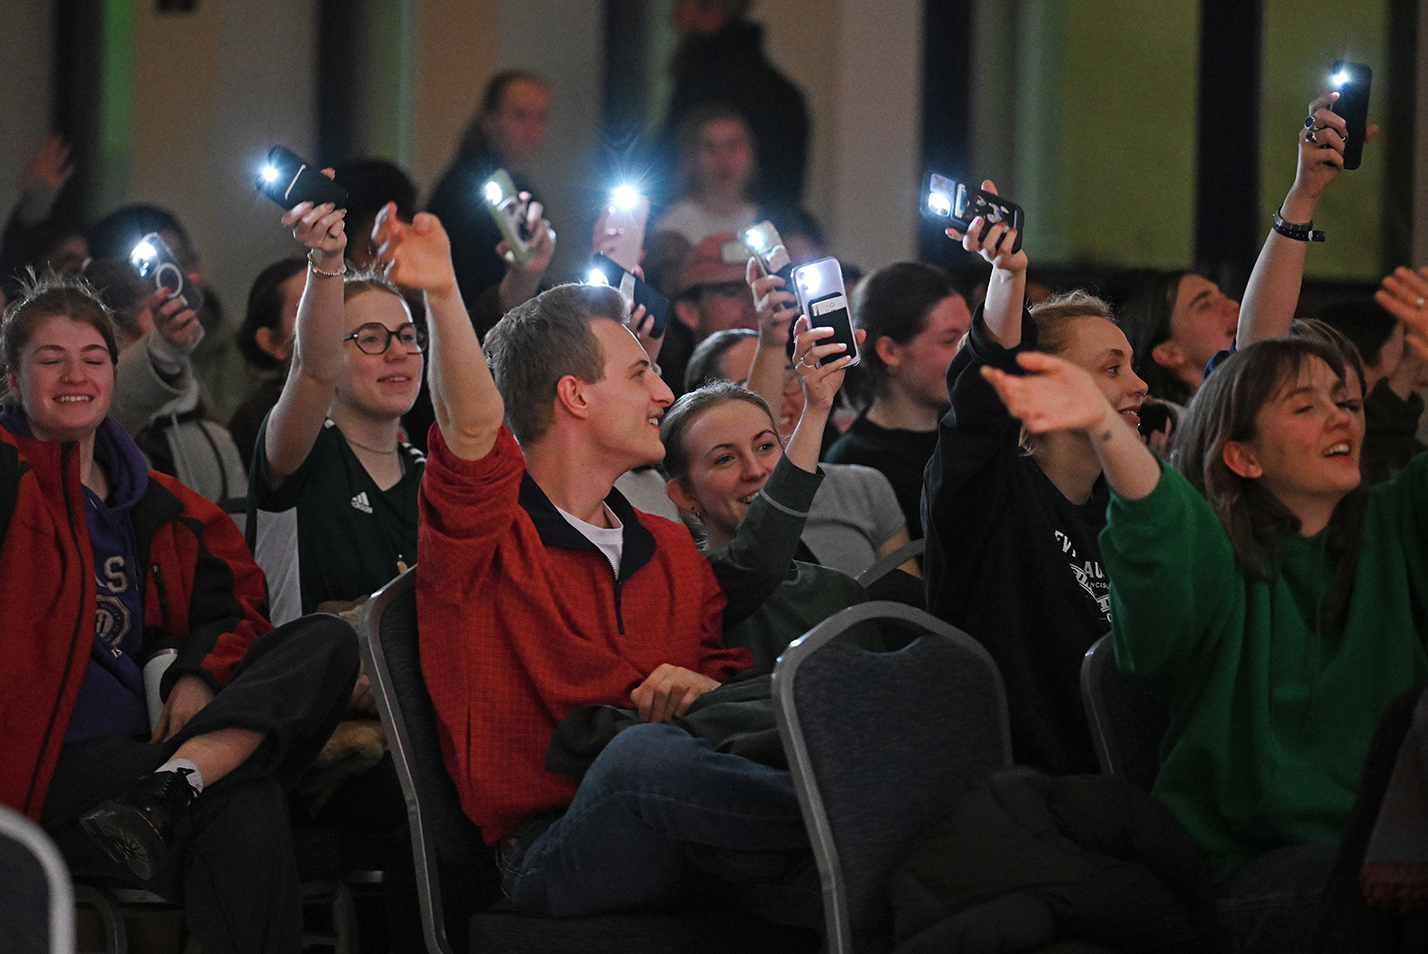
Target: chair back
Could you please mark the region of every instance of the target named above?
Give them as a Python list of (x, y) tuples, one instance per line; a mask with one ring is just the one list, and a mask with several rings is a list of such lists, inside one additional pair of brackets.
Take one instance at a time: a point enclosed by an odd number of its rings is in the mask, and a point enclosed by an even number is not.
[(1121, 777), (1144, 791), (1150, 791), (1160, 768), (1160, 748), (1169, 726), (1169, 712), (1165, 702), (1140, 680), (1121, 671), (1115, 662), (1113, 637), (1109, 633), (1098, 640), (1084, 655), (1081, 671), (1082, 700), (1103, 774)]
[(425, 940), (429, 954), (448, 954), (466, 949), (470, 916), (483, 904), (495, 899), (482, 894), (496, 875), (478, 828), (464, 813), (456, 787), (444, 765), (434, 708), (422, 677), (418, 639), (414, 566), (379, 590), (364, 607), (359, 633), (363, 658), (406, 802)]
[(4, 806), (0, 806), (0, 933), (5, 951), (18, 954), (72, 954), (75, 950), (75, 903), (69, 873), (58, 848), (45, 832), (30, 819)]
[[(888, 881), (918, 834), (939, 818), (968, 782), (987, 771), (1011, 765), (1011, 749), (1005, 693), (997, 667), (983, 647), (961, 631), (927, 614), (897, 602), (868, 602), (837, 613), (790, 645), (776, 665), (773, 681), (776, 716), (821, 875), (829, 951), (833, 954), (890, 946), (892, 921), (887, 894)], [(874, 653), (832, 640), (865, 619), (916, 627), (923, 635), (897, 652)]]

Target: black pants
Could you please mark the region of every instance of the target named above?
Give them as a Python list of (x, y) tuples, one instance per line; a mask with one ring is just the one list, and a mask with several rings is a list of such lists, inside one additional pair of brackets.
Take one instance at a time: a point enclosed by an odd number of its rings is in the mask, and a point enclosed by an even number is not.
[[(124, 881), (184, 903), (188, 925), (208, 954), (259, 952), (290, 954), (301, 948), (301, 905), (285, 791), (322, 748), (345, 709), (358, 673), (355, 632), (336, 616), (316, 615), (293, 620), (254, 641), (224, 689), (170, 740), (155, 744), (121, 735), (99, 736), (64, 745), (46, 797), (41, 823), (59, 845), (76, 876)], [(187, 739), (234, 726), (254, 730), (266, 737), (256, 753), (238, 769), (210, 785), (175, 824), (170, 863), (145, 883), (107, 857), (79, 826), (78, 819), (103, 799), (120, 796), (132, 782), (166, 762)]]

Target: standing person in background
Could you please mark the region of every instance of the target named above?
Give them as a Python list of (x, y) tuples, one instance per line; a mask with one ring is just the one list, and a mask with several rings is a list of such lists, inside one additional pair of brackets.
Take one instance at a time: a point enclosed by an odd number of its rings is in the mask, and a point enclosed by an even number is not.
[(971, 324), (971, 314), (965, 299), (944, 272), (926, 264), (906, 262), (879, 268), (860, 282), (852, 303), (855, 325), (868, 333), (858, 371), (871, 393), (871, 402), (826, 455), (828, 462), (866, 465), (885, 472), (897, 495), (912, 539), (923, 537), (921, 504), (924, 469), (936, 446), (938, 420), (947, 406), (946, 370)]
[[(458, 284), (469, 313), (476, 314), (479, 295), (501, 282), (508, 265), (495, 250), (503, 239), (483, 201), (482, 185), (497, 168), (505, 168), (511, 175), (517, 190), (535, 195), (535, 189), (525, 175), (527, 163), (543, 144), (551, 102), (550, 86), (535, 73), (519, 70), (505, 70), (494, 75), (486, 86), (479, 109), (467, 127), (455, 156), (429, 198), (426, 209), (439, 218), (450, 236)], [(516, 301), (501, 309), (501, 313), (520, 302)]]
[(807, 163), (810, 123), (805, 97), (800, 90), (769, 61), (763, 49), (763, 27), (745, 18), (752, 0), (679, 0), (674, 9), (674, 24), (681, 37), (670, 68), (675, 82), (658, 148), (668, 167), (672, 167), (680, 128), (693, 108), (712, 101), (731, 105), (747, 122), (762, 173), (754, 195), (763, 204), (798, 206), (801, 200)]

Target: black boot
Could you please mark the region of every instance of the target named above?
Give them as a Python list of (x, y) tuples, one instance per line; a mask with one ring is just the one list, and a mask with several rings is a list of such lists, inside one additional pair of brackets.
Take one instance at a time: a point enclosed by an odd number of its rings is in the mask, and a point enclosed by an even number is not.
[(80, 819), (82, 826), (111, 859), (128, 867), (141, 880), (148, 880), (168, 862), (167, 843), (176, 817), (190, 804), (197, 794), (188, 781), (186, 771), (165, 771), (150, 774), (138, 779), (120, 799), (105, 801)]

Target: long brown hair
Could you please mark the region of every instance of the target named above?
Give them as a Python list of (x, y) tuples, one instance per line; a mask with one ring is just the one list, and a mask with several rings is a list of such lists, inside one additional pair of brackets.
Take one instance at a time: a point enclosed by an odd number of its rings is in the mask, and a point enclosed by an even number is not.
[[(1342, 353), (1324, 341), (1306, 337), (1264, 340), (1229, 357), (1202, 385), (1183, 417), (1170, 461), (1210, 503), (1226, 530), (1241, 571), (1253, 579), (1270, 579), (1277, 575), (1275, 560), (1284, 534), (1300, 532), (1300, 520), (1258, 480), (1239, 476), (1224, 463), (1223, 450), (1228, 442), (1252, 440), (1257, 434), (1257, 413), (1277, 395), (1297, 381), (1306, 362), (1322, 360), (1343, 381), (1351, 367)], [(1361, 543), (1367, 491), (1362, 484), (1339, 502), (1330, 520), (1327, 551), (1335, 571), (1321, 611), (1320, 625), (1324, 632), (1338, 632), (1344, 623)]]

